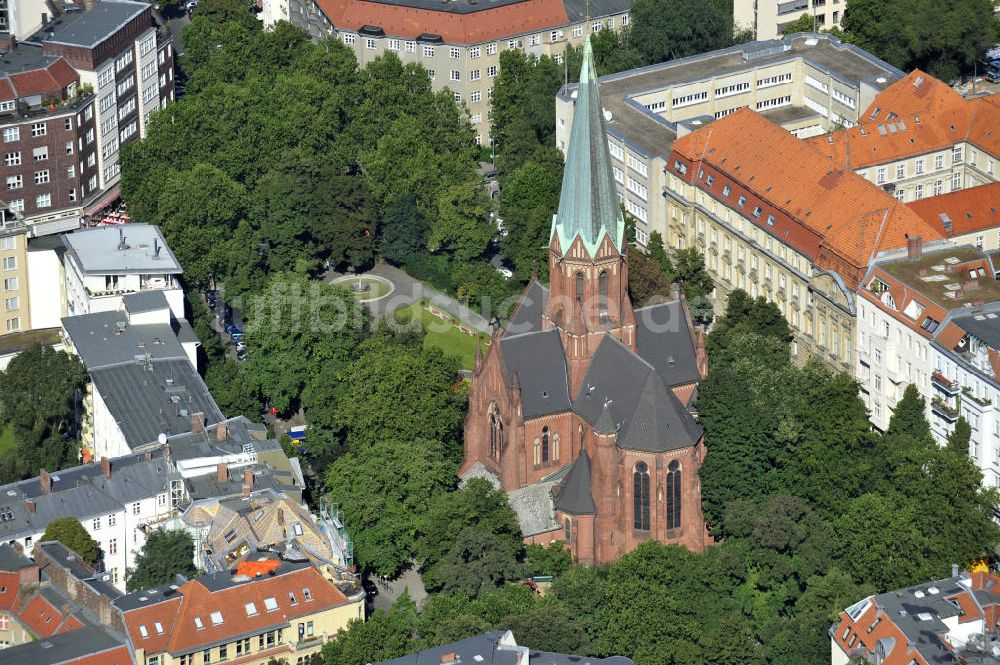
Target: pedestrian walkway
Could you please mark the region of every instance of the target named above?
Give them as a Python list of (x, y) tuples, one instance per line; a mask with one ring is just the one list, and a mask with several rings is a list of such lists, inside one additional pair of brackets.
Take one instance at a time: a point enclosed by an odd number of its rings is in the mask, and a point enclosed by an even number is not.
[[(387, 279), (393, 283), (395, 288), (391, 295), (382, 299), (365, 303), (375, 317), (381, 317), (421, 300), (425, 300), (456, 318), (467, 326), (483, 334), (490, 334), (491, 328), (489, 322), (480, 315), (455, 299), (416, 279), (400, 269), (385, 263), (381, 263), (362, 275), (375, 275)], [(340, 273), (330, 272), (323, 277), (329, 282), (342, 276)]]

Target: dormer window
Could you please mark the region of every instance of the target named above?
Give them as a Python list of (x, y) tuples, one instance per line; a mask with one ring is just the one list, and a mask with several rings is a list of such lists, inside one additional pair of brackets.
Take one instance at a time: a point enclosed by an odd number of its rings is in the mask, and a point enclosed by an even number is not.
[(245, 603), (245, 610), (248, 617), (255, 616), (258, 612), (257, 608), (253, 602)]
[(210, 617), (213, 625), (218, 625), (222, 624), (224, 620), (221, 611), (215, 611), (210, 614)]

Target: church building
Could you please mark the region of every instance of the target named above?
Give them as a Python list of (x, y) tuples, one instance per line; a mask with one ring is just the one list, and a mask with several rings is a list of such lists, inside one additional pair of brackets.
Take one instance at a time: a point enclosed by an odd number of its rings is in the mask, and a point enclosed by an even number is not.
[(616, 192), (591, 46), (586, 42), (558, 211), (553, 219), (549, 247), (550, 284), (546, 287), (533, 278), (503, 331), (496, 328), (488, 356), (478, 357), (472, 380), (465, 431), (465, 461), (459, 473), (463, 480), (482, 476), (505, 490), (517, 514), (526, 542), (544, 544), (561, 539), (581, 563), (608, 563), (650, 538), (702, 551), (709, 539), (701, 512), (699, 469), (705, 454), (702, 431), (688, 408), (708, 368), (701, 336), (695, 331), (683, 299), (634, 310), (628, 292), (625, 225)]

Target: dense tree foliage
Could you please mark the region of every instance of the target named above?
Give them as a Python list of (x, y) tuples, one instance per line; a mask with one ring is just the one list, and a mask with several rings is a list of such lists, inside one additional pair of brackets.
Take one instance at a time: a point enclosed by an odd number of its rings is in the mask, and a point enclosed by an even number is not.
[[(161, 225), (192, 286), (223, 282), (230, 296), (261, 290), (272, 272), (315, 272), (325, 263), (337, 268), (369, 266), (379, 250), (396, 262), (432, 255), (442, 262), (479, 260), (491, 236), (476, 164), (478, 149), (465, 112), (447, 91), (432, 92), (427, 71), (388, 54), (359, 69), (352, 51), (334, 39), (313, 45), (305, 32), (283, 23), (266, 32), (245, 8), (233, 0), (208, 0), (185, 30), (185, 68), (189, 75), (187, 94), (165, 112), (152, 116), (148, 138), (123, 150), (123, 191), (133, 216)], [(420, 220), (435, 220), (435, 227)]]
[(126, 584), (128, 592), (155, 587), (173, 582), (178, 574), (191, 578), (199, 573), (194, 563), (194, 543), (188, 531), (173, 529), (175, 530), (153, 530), (149, 535), (143, 547), (136, 556), (135, 567), (127, 571)]
[(0, 429), (12, 426), (15, 443), (14, 451), (5, 455), (0, 466), (0, 484), (36, 475), (41, 467), (55, 471), (77, 463), (77, 438), (78, 394), (86, 382), (86, 370), (78, 358), (47, 346), (35, 345), (14, 357), (5, 371), (0, 372)]
[(991, 0), (958, 0), (944, 4), (926, 0), (856, 0), (845, 9), (842, 24), (846, 39), (904, 70), (919, 68), (947, 81), (961, 74), (972, 74), (976, 60), (982, 58), (985, 50), (994, 44), (1000, 37), (1000, 20), (994, 14)]
[(90, 565), (95, 566), (100, 559), (101, 553), (98, 543), (93, 539), (77, 519), (71, 517), (55, 518), (48, 523), (40, 542), (53, 541), (58, 541), (74, 552)]

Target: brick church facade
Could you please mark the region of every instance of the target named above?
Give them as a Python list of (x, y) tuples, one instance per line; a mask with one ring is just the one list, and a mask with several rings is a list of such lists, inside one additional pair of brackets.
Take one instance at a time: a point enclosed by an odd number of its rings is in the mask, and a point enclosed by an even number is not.
[(546, 287), (533, 278), (504, 330), (496, 329), (487, 358), (477, 357), (469, 398), (469, 413), (465, 426), (465, 457), (461, 478), (484, 477), (505, 490), (519, 518), (525, 541), (544, 544), (561, 539), (582, 563), (610, 563), (649, 538), (702, 551), (709, 539), (701, 512), (699, 471), (705, 452), (701, 429), (687, 409), (707, 368), (701, 336), (695, 332), (683, 299), (634, 310), (628, 294), (625, 227), (614, 184), (590, 43), (586, 43), (558, 213), (553, 218), (549, 250), (550, 284)]

